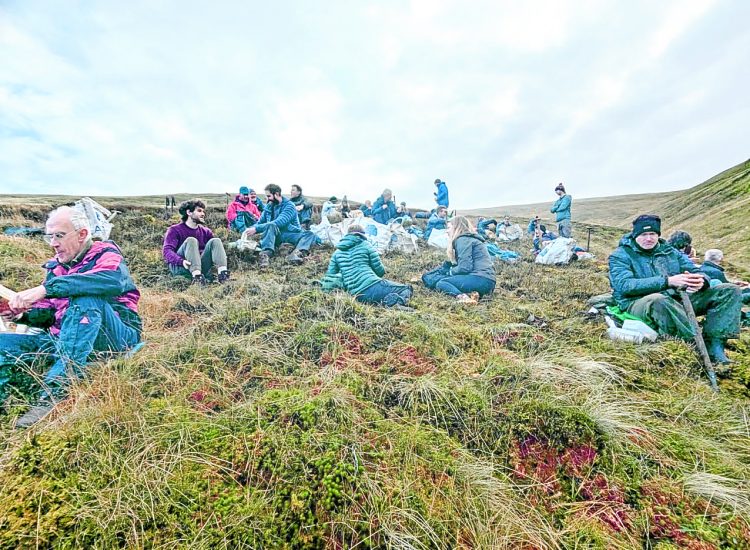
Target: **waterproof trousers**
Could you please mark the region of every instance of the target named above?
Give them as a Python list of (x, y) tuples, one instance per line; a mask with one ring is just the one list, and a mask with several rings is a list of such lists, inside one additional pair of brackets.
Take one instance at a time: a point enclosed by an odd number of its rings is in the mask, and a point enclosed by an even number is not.
[(63, 385), (66, 378), (71, 376), (80, 377), (92, 352), (123, 352), (137, 345), (140, 340), (140, 334), (138, 330), (125, 324), (113, 309), (109, 302), (101, 298), (88, 296), (71, 297), (68, 308), (62, 320), (61, 330), (57, 336), (53, 336), (48, 332), (32, 335), (18, 334), (0, 334), (0, 388), (7, 382), (10, 367), (21, 362), (31, 363), (35, 358), (50, 357), (54, 358), (54, 363), (43, 378), (45, 386), (53, 388)]
[(172, 274), (192, 278), (192, 269), (199, 265), (201, 272), (207, 279), (212, 280), (212, 267), (221, 268), (227, 268), (227, 256), (222, 241), (218, 238), (212, 238), (207, 242), (202, 255), (199, 251), (198, 241), (193, 237), (188, 237), (177, 250), (177, 254), (191, 263), (191, 270), (187, 270), (182, 266), (169, 265)]
[[(697, 316), (705, 315), (702, 331), (706, 339), (724, 339), (736, 337), (740, 331), (741, 293), (737, 286), (730, 284), (720, 284), (688, 295)], [(642, 297), (631, 304), (626, 311), (631, 314), (643, 319), (655, 326), (660, 334), (675, 336), (688, 341), (693, 339), (695, 334), (685, 311), (678, 298), (663, 294), (655, 293)]]
[(572, 235), (572, 224), (570, 219), (562, 219), (558, 224), (558, 230), (561, 237), (570, 238)]
[(261, 250), (271, 256), (280, 244), (285, 243), (294, 245), (296, 251), (309, 251), (316, 239), (315, 235), (310, 231), (282, 231), (276, 225), (270, 224), (262, 234), (261, 241)]

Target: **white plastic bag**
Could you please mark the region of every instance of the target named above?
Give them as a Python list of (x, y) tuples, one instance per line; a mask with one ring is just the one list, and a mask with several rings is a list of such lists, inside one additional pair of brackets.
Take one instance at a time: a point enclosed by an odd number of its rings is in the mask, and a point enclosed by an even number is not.
[(520, 240), (523, 233), (519, 225), (515, 224), (509, 226), (502, 225), (498, 228), (497, 235), (497, 240), (508, 242)]
[(539, 252), (536, 258), (536, 263), (551, 265), (556, 265), (567, 264), (570, 260), (573, 254), (573, 250), (576, 245), (576, 241), (571, 238), (560, 237), (553, 240)]
[(444, 250), (447, 250), (448, 242), (447, 229), (433, 229), (430, 234), (427, 244), (430, 246)]
[(113, 226), (111, 221), (118, 212), (113, 213), (108, 210), (89, 197), (83, 197), (75, 203), (74, 208), (85, 214), (88, 219), (91, 230), (91, 237), (95, 239), (106, 240), (108, 239)]

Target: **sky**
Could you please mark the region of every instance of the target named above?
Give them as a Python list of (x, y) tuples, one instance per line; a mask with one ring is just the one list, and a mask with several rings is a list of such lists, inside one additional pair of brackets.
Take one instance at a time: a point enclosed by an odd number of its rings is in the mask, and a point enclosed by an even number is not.
[(452, 208), (474, 208), (555, 200), (554, 187), (562, 181), (573, 198), (686, 189), (750, 157), (750, 32), (750, 2), (743, 0), (458, 1), (430, 0), (361, 2), (137, 0), (0, 0), (0, 193), (46, 193), (80, 195), (121, 195), (236, 192), (244, 184), (261, 191), (271, 181), (286, 190), (298, 183), (309, 196), (347, 195), (356, 200), (375, 199), (385, 187), (412, 206), (431, 207), (436, 177), (448, 182)]

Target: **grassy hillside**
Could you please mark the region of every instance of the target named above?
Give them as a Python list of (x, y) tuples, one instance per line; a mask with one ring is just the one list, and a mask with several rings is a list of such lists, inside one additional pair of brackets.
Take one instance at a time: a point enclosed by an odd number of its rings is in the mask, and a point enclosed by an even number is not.
[[(317, 250), (307, 264), (293, 268), (274, 258), (271, 272), (256, 272), (254, 259), (229, 252), (234, 281), (200, 290), (168, 276), (159, 252), (166, 225), (156, 208), (130, 208), (118, 219), (113, 237), (121, 245), (142, 292), (146, 348), (132, 358), (96, 362), (50, 417), (28, 432), (12, 430), (13, 421), (36, 391), (34, 377), (45, 365), (17, 366), (0, 412), (0, 548), (9, 548), (519, 548), (750, 548), (750, 335), (746, 331), (730, 353), (739, 363), (721, 379), (721, 393), (711, 393), (690, 346), (671, 340), (640, 346), (609, 341), (603, 321), (585, 316), (587, 297), (607, 290), (606, 267), (601, 261), (548, 268), (531, 263), (526, 242), (515, 247), (525, 255), (517, 264), (498, 264), (498, 286), (493, 299), (466, 307), (416, 285), (413, 313), (365, 306), (342, 294), (322, 294), (315, 283), (324, 273), (331, 250)], [(0, 282), (17, 289), (36, 283), (47, 248), (36, 239), (0, 237)], [(404, 282), (445, 259), (441, 251), (425, 251), (417, 256), (388, 255), (384, 260), (390, 278)], [(42, 218), (41, 207), (6, 206), (0, 224)], [(607, 228), (594, 234), (593, 251), (602, 259), (621, 233)], [(227, 239), (219, 205), (210, 211), (209, 224)]]
[[(750, 159), (721, 173), (701, 184), (684, 191), (583, 199), (576, 199), (573, 191), (573, 220), (583, 223), (629, 228), (631, 220), (639, 213), (653, 212), (663, 216), (666, 235), (679, 228), (690, 232), (699, 250), (704, 251), (709, 248), (719, 248), (723, 250), (728, 261), (746, 273), (750, 271)], [(551, 200), (547, 203), (490, 208), (470, 211), (469, 214), (499, 216), (505, 213), (527, 219), (539, 215), (551, 223), (552, 217), (549, 211)]]

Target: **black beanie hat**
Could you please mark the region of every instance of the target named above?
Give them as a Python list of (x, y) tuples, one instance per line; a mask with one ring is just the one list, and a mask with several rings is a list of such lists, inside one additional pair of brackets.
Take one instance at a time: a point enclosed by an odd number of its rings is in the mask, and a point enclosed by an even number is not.
[(632, 233), (633, 239), (646, 232), (654, 232), (661, 236), (661, 220), (659, 216), (652, 214), (646, 214), (637, 217), (633, 222), (633, 228)]
[(555, 192), (557, 192), (559, 190), (563, 192), (564, 193), (566, 193), (563, 183), (559, 183), (555, 188)]

